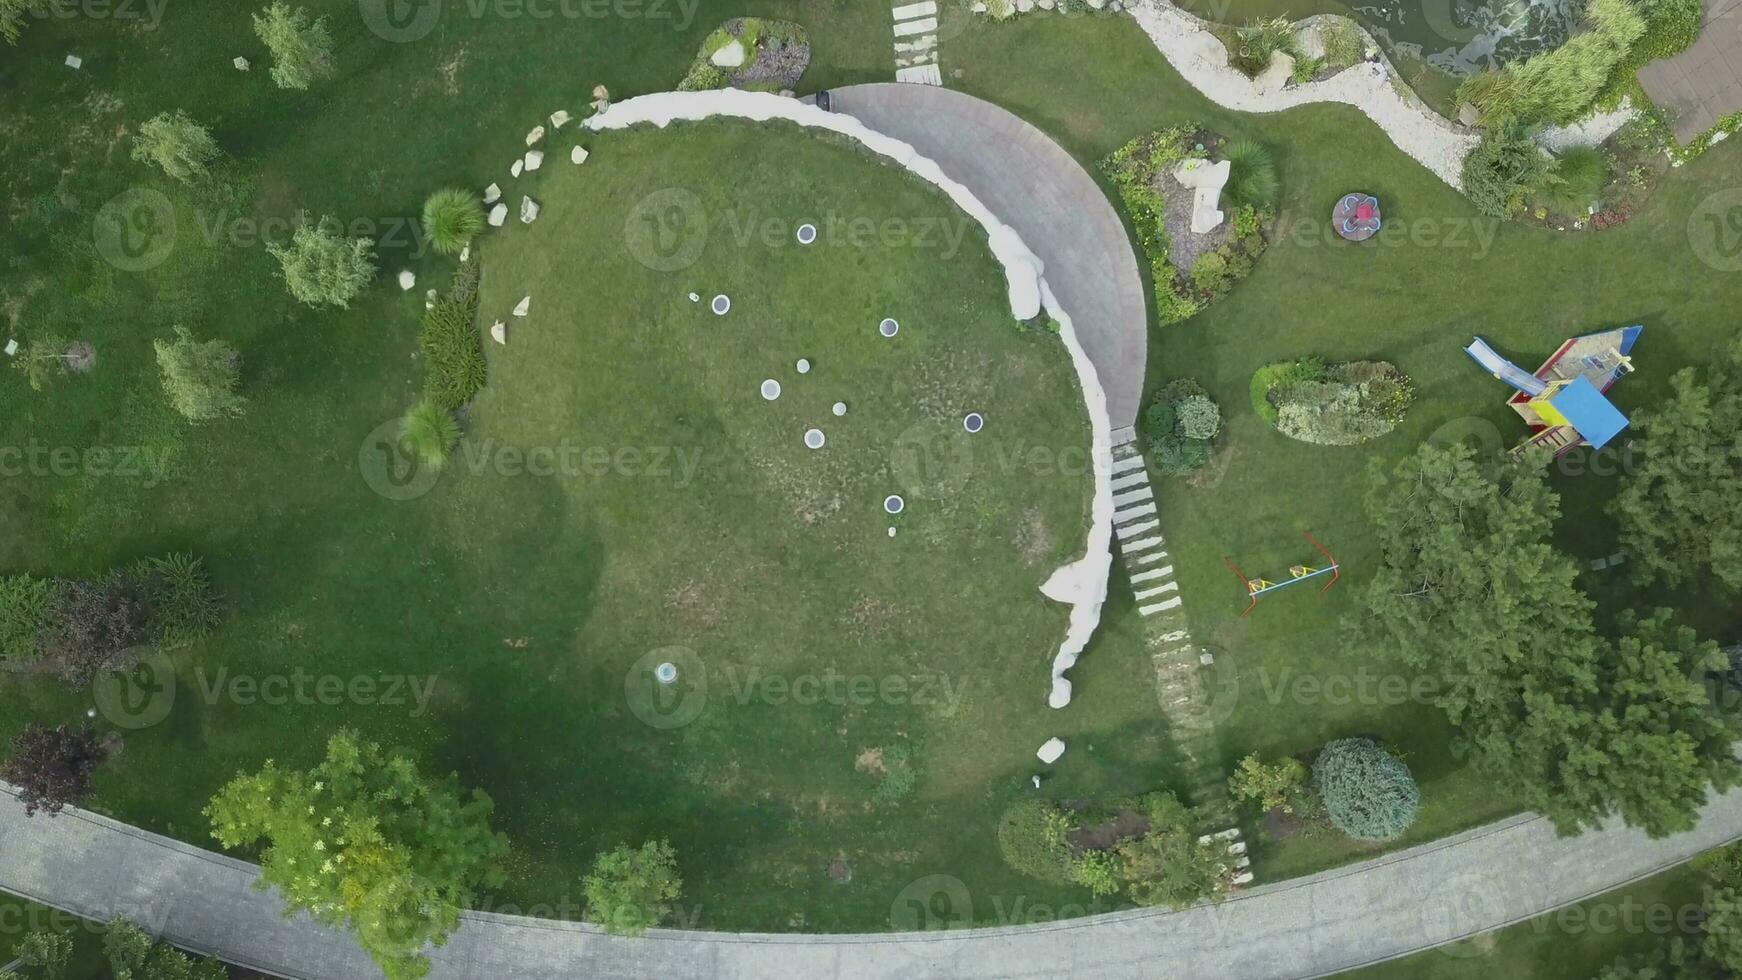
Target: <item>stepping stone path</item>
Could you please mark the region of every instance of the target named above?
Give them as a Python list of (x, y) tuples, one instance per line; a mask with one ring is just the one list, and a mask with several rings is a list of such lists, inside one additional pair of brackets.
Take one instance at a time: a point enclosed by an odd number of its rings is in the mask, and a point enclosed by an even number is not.
[(933, 0), (922, 0), (918, 2), (901, 3), (893, 7), (894, 33), (894, 47), (897, 81), (941, 86), (942, 80), (937, 54), (938, 4)]
[(1113, 431), (1111, 478), (1114, 507), (1114, 531), (1140, 615), (1146, 626), (1160, 705), (1167, 717), (1191, 801), (1222, 825), (1234, 823), (1235, 814), (1226, 793), (1227, 772), (1222, 768), (1215, 726), (1218, 722), (1207, 684), (1213, 679), (1214, 657), (1192, 641), (1172, 559), (1160, 530), (1154, 493), (1134, 428), (1126, 427)]

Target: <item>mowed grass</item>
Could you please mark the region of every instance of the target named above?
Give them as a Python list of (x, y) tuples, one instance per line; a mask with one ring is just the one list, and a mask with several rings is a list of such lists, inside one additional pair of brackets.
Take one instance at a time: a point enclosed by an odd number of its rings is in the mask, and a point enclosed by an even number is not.
[[(1130, 22), (1105, 18), (1049, 19), (1045, 26), (1021, 21), (967, 33), (950, 52), (962, 88), (1005, 105), (1052, 133), (1088, 167), (1131, 138), (1164, 126), (1199, 122), (1230, 136), (1256, 139), (1272, 150), (1282, 182), (1281, 231), (1253, 275), (1203, 314), (1151, 335), (1149, 385), (1184, 376), (1199, 379), (1222, 407), (1225, 447), (1201, 485), (1158, 478), (1160, 511), (1196, 639), (1219, 651), (1215, 682), (1225, 759), (1309, 753), (1331, 738), (1369, 734), (1403, 752), (1422, 787), (1421, 816), (1399, 845), (1429, 840), (1517, 809), (1452, 749), (1452, 729), (1419, 692), (1432, 693), (1435, 676), (1350, 650), (1343, 631), (1378, 557), (1375, 533), (1361, 506), (1373, 464), (1386, 469), (1425, 440), (1470, 438), (1496, 449), (1514, 445), (1525, 429), (1503, 402), (1509, 392), (1459, 350), (1478, 333), (1530, 370), (1570, 336), (1635, 322), (1645, 324), (1632, 375), (1613, 391), (1623, 412), (1651, 405), (1677, 369), (1706, 362), (1735, 333), (1742, 280), (1701, 260), (1706, 226), (1693, 218), (1709, 195), (1742, 185), (1742, 150), (1725, 144), (1667, 177), (1648, 206), (1624, 227), (1598, 234), (1564, 235), (1493, 222), (1391, 144), (1374, 124), (1348, 107), (1319, 106), (1260, 116), (1224, 112), (1190, 89)], [(1418, 396), (1403, 427), (1364, 447), (1316, 447), (1284, 438), (1255, 415), (1247, 392), (1252, 373), (1266, 363), (1311, 354), (1330, 360), (1384, 359), (1413, 376)], [(1553, 480), (1563, 499), (1556, 543), (1581, 562), (1616, 551), (1614, 530), (1602, 514), (1622, 459), (1611, 449), (1595, 460), (1583, 451), (1567, 459)], [(1640, 593), (1622, 570), (1583, 575), (1604, 624), (1628, 606), (1672, 605), (1707, 637), (1733, 643), (1735, 601), (1701, 589)], [(1248, 575), (1280, 578), (1289, 566), (1321, 557), (1301, 535), (1310, 531), (1343, 563), (1342, 581), (1326, 595), (1310, 584), (1276, 593), (1245, 619), (1242, 586), (1223, 561), (1230, 556)], [(1302, 874), (1371, 853), (1337, 834), (1260, 843), (1256, 865), (1266, 880)], [(1357, 188), (1379, 196), (1393, 235), (1360, 248), (1330, 239), (1325, 220), (1337, 196)]]

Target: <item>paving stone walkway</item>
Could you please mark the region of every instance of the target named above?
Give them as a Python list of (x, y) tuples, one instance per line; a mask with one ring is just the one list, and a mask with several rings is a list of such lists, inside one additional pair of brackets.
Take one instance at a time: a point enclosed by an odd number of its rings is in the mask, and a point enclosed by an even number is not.
[(894, 45), (897, 81), (937, 86), (943, 84), (938, 59), (939, 8), (936, 0), (919, 0), (919, 2), (900, 2), (892, 10), (895, 40)]
[(1705, 0), (1702, 32), (1692, 46), (1674, 57), (1651, 62), (1638, 72), (1638, 80), (1652, 100), (1672, 116), (1675, 136), (1684, 143), (1712, 129), (1721, 117), (1742, 110), (1742, 0)]

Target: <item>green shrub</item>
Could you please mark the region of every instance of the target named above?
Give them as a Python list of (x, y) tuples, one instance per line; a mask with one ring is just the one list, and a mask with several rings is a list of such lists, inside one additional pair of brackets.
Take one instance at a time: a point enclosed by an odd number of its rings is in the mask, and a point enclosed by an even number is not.
[[(1166, 325), (1183, 321), (1193, 316), (1202, 309), (1202, 305), (1194, 298), (1182, 293), (1175, 287), (1171, 274), (1169, 279), (1156, 279), (1156, 309), (1159, 324)], [(1167, 266), (1168, 272), (1172, 273), (1172, 266)]]
[(1466, 157), (1462, 166), (1463, 191), (1478, 211), (1494, 217), (1510, 217), (1522, 209), (1526, 200), (1544, 190), (1553, 178), (1553, 164), (1528, 137), (1514, 126), (1487, 132)]
[(1456, 97), (1476, 110), (1479, 122), (1490, 127), (1504, 125), (1517, 119), (1526, 108), (1529, 95), (1524, 81), (1518, 74), (1499, 68), (1491, 68), (1467, 77), (1459, 86)]
[(1602, 192), (1612, 178), (1612, 167), (1607, 154), (1597, 147), (1582, 146), (1569, 148), (1562, 153), (1554, 168), (1554, 179), (1541, 197), (1550, 208), (1559, 213), (1581, 217), (1594, 205), (1599, 205)]
[(185, 418), (196, 423), (223, 418), (235, 418), (244, 415), (247, 400), (235, 393), (240, 377), (240, 356), (234, 348), (219, 340), (196, 341), (187, 329), (177, 326), (174, 341), (154, 340), (153, 345), (165, 393), (174, 409)]
[(1387, 362), (1361, 361), (1326, 367), (1318, 358), (1309, 358), (1269, 365), (1256, 372), (1249, 391), (1256, 411), (1286, 436), (1319, 445), (1355, 445), (1389, 432), (1401, 422), (1414, 396), (1410, 379)]
[(74, 952), (74, 945), (69, 935), (39, 929), (28, 934), (19, 941), (15, 951), (22, 965), (31, 967), (40, 972), (27, 975), (41, 977), (45, 980), (60, 980), (64, 978)]
[(333, 42), (324, 17), (311, 21), (306, 10), (292, 7), (280, 0), (275, 0), (262, 12), (253, 16), (254, 31), (271, 53), (273, 61), (270, 75), (280, 88), (303, 90), (309, 88), (311, 84), (332, 74)]
[(487, 365), (479, 332), (474, 323), (474, 307), (445, 296), (425, 312), (419, 343), (424, 360), (425, 374), (424, 393), (426, 398), (449, 410), (456, 410), (469, 403), (484, 386), (487, 379)]
[(1307, 778), (1307, 768), (1296, 759), (1285, 757), (1271, 764), (1265, 764), (1256, 754), (1244, 758), (1229, 780), (1229, 794), (1237, 801), (1254, 803), (1266, 811), (1278, 809), (1286, 813), (1293, 813), (1300, 802)]
[(1332, 823), (1351, 837), (1360, 840), (1386, 841), (1397, 838), (1414, 822), (1420, 793), (1407, 766), (1395, 756), (1369, 739), (1351, 738), (1331, 742), (1323, 748), (1314, 764), (1313, 772), (1326, 813)]
[(172, 113), (162, 113), (145, 122), (133, 139), (131, 156), (134, 160), (157, 165), (171, 178), (186, 183), (210, 175), (209, 165), (221, 155), (218, 145), (205, 128), (192, 120), (183, 110)]
[(1211, 453), (1208, 441), (1186, 439), (1175, 436), (1160, 440), (1152, 445), (1152, 458), (1158, 471), (1168, 476), (1186, 476), (1208, 465)]
[(672, 902), (681, 895), (681, 881), (676, 864), (675, 849), (665, 841), (647, 841), (638, 849), (622, 846), (598, 856), (592, 872), (583, 880), (588, 920), (602, 925), (613, 935), (638, 936), (670, 914)]
[(1320, 33), (1325, 62), (1334, 67), (1349, 67), (1363, 60), (1365, 44), (1359, 30), (1352, 22), (1345, 18), (1337, 17), (1321, 22)]
[(1179, 434), (1188, 439), (1207, 441), (1213, 439), (1219, 430), (1221, 421), (1218, 405), (1205, 395), (1193, 395), (1184, 399), (1175, 406), (1178, 418)]
[(1458, 98), (1482, 110), (1485, 124), (1501, 125), (1507, 122), (1569, 124), (1579, 119), (1596, 103), (1631, 56), (1634, 46), (1646, 32), (1646, 23), (1629, 0), (1591, 0), (1585, 14), (1589, 27), (1560, 46), (1498, 70), (1511, 79), (1493, 78), (1489, 73), (1473, 76), (1460, 86)]
[(119, 980), (226, 980), (229, 974), (221, 961), (212, 958), (196, 959), (166, 942), (158, 941), (126, 919), (118, 918), (111, 921), (104, 930), (103, 939), (104, 954), (111, 976)]
[(433, 400), (423, 399), (407, 413), (402, 422), (402, 437), (406, 447), (423, 465), (435, 471), (442, 468), (459, 439), (459, 427), (451, 411)]
[(1226, 257), (1216, 252), (1207, 252), (1200, 255), (1194, 263), (1192, 270), (1192, 282), (1199, 290), (1212, 296), (1219, 295), (1229, 287), (1231, 280)]
[(436, 252), (446, 255), (460, 252), (485, 226), (485, 214), (479, 199), (470, 192), (462, 189), (449, 188), (436, 191), (426, 200), (422, 216), (424, 231)]
[(1247, 206), (1259, 211), (1268, 211), (1274, 203), (1280, 186), (1272, 156), (1265, 147), (1255, 141), (1242, 139), (1231, 142), (1225, 149), (1225, 158), (1230, 164), (1229, 176), (1223, 190), (1223, 200), (1237, 206)]
[(1143, 795), (1136, 803), (1150, 825), (1143, 837), (1122, 842), (1117, 849), (1122, 862), (1122, 875), (1128, 883), (1127, 896), (1139, 906), (1166, 905), (1177, 909), (1205, 899), (1220, 900), (1229, 885), (1230, 859), (1222, 842), (1200, 843), (1192, 812), (1170, 793), (1158, 792)]
[(24, 660), (36, 657), (41, 651), (41, 635), (47, 627), (51, 611), (56, 604), (62, 586), (56, 580), (36, 578), (28, 575), (0, 577), (0, 657), (9, 660)]
[(996, 832), (997, 845), (1006, 863), (1023, 874), (1045, 881), (1062, 884), (1074, 881), (1076, 866), (1067, 837), (1072, 827), (1070, 818), (1052, 802), (1029, 799), (1017, 802), (1007, 809), (1000, 819)]
[(1324, 59), (1303, 55), (1296, 59), (1290, 80), (1296, 84), (1305, 84), (1311, 82), (1325, 66)]
[(877, 804), (892, 803), (911, 795), (917, 783), (917, 770), (914, 764), (910, 747), (900, 743), (883, 748), (882, 756), (884, 771), (878, 784), (872, 794), (872, 801)]
[(1269, 65), (1274, 54), (1280, 52), (1297, 56), (1298, 49), (1292, 24), (1287, 18), (1277, 17), (1263, 20), (1252, 21), (1237, 30), (1238, 46), (1232, 59), (1235, 66), (1250, 76), (1261, 74)]
[(677, 85), (677, 91), (706, 91), (727, 88), (731, 85), (730, 76), (722, 69), (703, 58), (694, 63)]
[(268, 251), (280, 262), (283, 276), (293, 296), (300, 301), (312, 306), (328, 305), (345, 308), (373, 277), (375, 272), (373, 243), (367, 238), (344, 239), (327, 227), (334, 219), (324, 218), (317, 225), (301, 224), (294, 230), (290, 247), (268, 244)]
[(219, 622), (221, 609), (219, 601), (199, 558), (187, 553), (173, 553), (161, 558), (148, 558), (129, 569), (129, 576), (139, 583), (147, 606), (149, 626), (154, 642), (165, 648), (179, 647), (208, 636)]
[(1123, 863), (1117, 854), (1106, 851), (1086, 851), (1078, 856), (1072, 866), (1072, 881), (1088, 888), (1094, 895), (1101, 896), (1116, 894), (1121, 888)]

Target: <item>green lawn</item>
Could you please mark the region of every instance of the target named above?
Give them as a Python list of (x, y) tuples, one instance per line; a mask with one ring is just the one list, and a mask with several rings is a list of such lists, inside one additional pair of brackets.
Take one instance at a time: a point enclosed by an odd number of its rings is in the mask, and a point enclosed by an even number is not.
[[(1338, 623), (1353, 611), (1377, 552), (1361, 505), (1371, 463), (1388, 466), (1424, 439), (1493, 433), (1496, 447), (1513, 445), (1525, 430), (1503, 402), (1509, 392), (1459, 350), (1477, 333), (1532, 368), (1568, 337), (1620, 324), (1645, 323), (1634, 375), (1615, 389), (1623, 411), (1649, 404), (1676, 369), (1708, 360), (1711, 348), (1736, 330), (1737, 278), (1704, 265), (1690, 241), (1689, 217), (1707, 194), (1742, 185), (1742, 148), (1726, 144), (1667, 177), (1646, 210), (1619, 230), (1571, 236), (1492, 222), (1387, 141), (1378, 129), (1352, 108), (1322, 105), (1262, 116), (1227, 113), (1192, 91), (1130, 23), (1093, 17), (995, 25), (959, 38), (949, 60), (962, 75), (953, 85), (1004, 104), (1057, 137), (1088, 167), (1131, 138), (1160, 127), (1195, 122), (1268, 145), (1279, 161), (1283, 229), (1250, 278), (1198, 317), (1152, 334), (1148, 383), (1152, 389), (1179, 375), (1198, 378), (1223, 408), (1225, 449), (1202, 487), (1159, 478), (1160, 518), (1178, 568), (1195, 638), (1221, 651), (1217, 677), (1225, 757), (1306, 753), (1334, 737), (1370, 734), (1403, 751), (1422, 786), (1422, 813), (1401, 844), (1420, 842), (1504, 815), (1515, 809), (1449, 751), (1450, 731), (1439, 710), (1395, 691), (1426, 680), (1396, 663), (1368, 661), (1345, 650)], [(1280, 436), (1255, 414), (1247, 394), (1251, 373), (1268, 362), (1311, 354), (1331, 360), (1389, 359), (1414, 378), (1418, 398), (1400, 429), (1361, 448), (1315, 447)], [(1579, 452), (1564, 462), (1559, 544), (1580, 560), (1614, 552), (1614, 536), (1601, 515), (1613, 481), (1578, 468), (1589, 456)], [(1317, 557), (1302, 531), (1329, 545), (1345, 567), (1342, 581), (1327, 595), (1305, 586), (1270, 597), (1246, 619), (1242, 589), (1222, 559), (1230, 555), (1248, 573), (1278, 576), (1291, 564)], [(1697, 592), (1643, 597), (1613, 572), (1582, 579), (1609, 616), (1632, 603), (1670, 603), (1706, 635), (1729, 643), (1735, 601)], [(1369, 853), (1339, 836), (1315, 835), (1259, 846), (1256, 864), (1266, 879), (1302, 874)], [(1339, 195), (1357, 188), (1379, 195), (1394, 236), (1359, 248), (1327, 240), (1326, 215)], [(1617, 454), (1607, 451), (1601, 462), (1613, 472)]]

